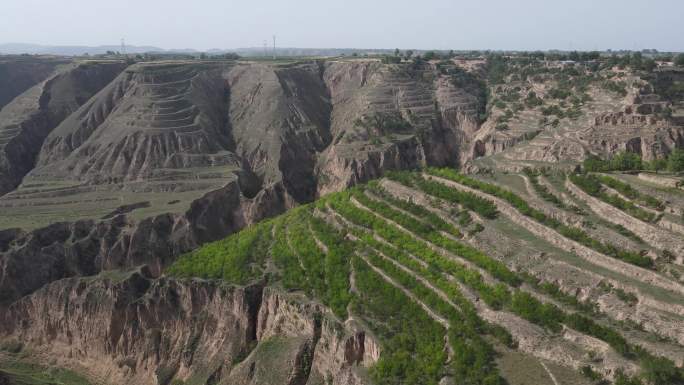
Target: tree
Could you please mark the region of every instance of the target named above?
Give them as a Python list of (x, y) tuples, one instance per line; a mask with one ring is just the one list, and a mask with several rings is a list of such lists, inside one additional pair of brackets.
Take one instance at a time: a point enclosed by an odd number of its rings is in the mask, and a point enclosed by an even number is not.
[(684, 66), (684, 53), (677, 55), (674, 60), (675, 65), (682, 66)]
[(612, 170), (623, 171), (638, 170), (642, 169), (642, 162), (641, 157), (637, 154), (630, 152), (619, 152), (611, 159), (610, 164)]
[(650, 58), (645, 58), (642, 65), (642, 69), (648, 72), (649, 72), (653, 71), (656, 67), (656, 64), (654, 60)]
[(391, 56), (387, 55), (382, 57), (382, 62), (386, 64), (394, 64), (399, 63), (401, 62), (401, 58), (398, 56)]
[(677, 172), (684, 171), (684, 149), (674, 149), (672, 153), (669, 155), (668, 160), (667, 167), (669, 171), (673, 172)]
[(438, 55), (433, 51), (427, 51), (423, 56), (424, 60), (431, 61), (429, 60), (437, 59), (438, 57)]
[(637, 69), (641, 69), (642, 67), (643, 61), (643, 57), (641, 53), (642, 52), (634, 52), (631, 57), (630, 60), (630, 64), (633, 68)]
[(414, 50), (409, 50), (405, 51), (405, 57), (408, 59), (412, 57), (414, 52), (412, 51)]
[(237, 53), (231, 52), (230, 52), (222, 55), (224, 59), (232, 60), (236, 60), (240, 58), (240, 57)]
[(667, 160), (663, 158), (653, 159), (648, 165), (648, 168), (656, 172), (663, 170), (667, 168)]
[(401, 52), (398, 48), (395, 48), (394, 55), (396, 57), (400, 56)]

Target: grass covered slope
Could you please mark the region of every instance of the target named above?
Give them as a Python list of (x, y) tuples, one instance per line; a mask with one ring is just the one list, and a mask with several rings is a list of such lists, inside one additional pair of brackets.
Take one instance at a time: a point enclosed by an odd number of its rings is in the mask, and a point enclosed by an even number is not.
[(7, 385), (88, 385), (92, 384), (85, 378), (70, 370), (53, 367), (49, 367), (30, 362), (20, 359), (13, 354), (8, 354), (0, 353), (0, 384)]
[[(446, 377), (466, 384), (503, 384), (507, 381), (496, 363), (507, 359), (515, 349), (530, 359), (537, 360), (548, 373), (547, 384), (552, 382), (554, 367), (583, 373), (587, 380), (606, 378), (621, 384), (684, 383), (682, 371), (673, 360), (678, 353), (661, 356), (652, 346), (644, 347), (632, 331), (609, 314), (603, 314), (598, 304), (530, 272), (519, 270), (511, 260), (480, 250), (478, 239), (507, 219), (492, 200), (447, 184), (442, 178), (455, 181), (508, 201), (524, 214), (567, 237), (578, 241), (610, 257), (622, 259), (629, 253), (561, 223), (530, 207), (523, 198), (508, 190), (446, 170), (435, 169), (428, 172), (441, 178), (410, 172), (390, 173), (388, 178), (324, 197), (313, 204), (302, 206), (276, 218), (254, 225), (221, 241), (209, 244), (180, 258), (166, 273), (171, 276), (221, 279), (240, 285), (257, 279), (288, 290), (301, 291), (326, 305), (340, 319), (360, 320), (382, 343), (381, 359), (370, 371), (374, 382), (382, 384), (405, 383), (436, 384)], [(620, 289), (614, 289), (632, 302), (637, 297)], [(681, 344), (668, 342), (677, 353)]]

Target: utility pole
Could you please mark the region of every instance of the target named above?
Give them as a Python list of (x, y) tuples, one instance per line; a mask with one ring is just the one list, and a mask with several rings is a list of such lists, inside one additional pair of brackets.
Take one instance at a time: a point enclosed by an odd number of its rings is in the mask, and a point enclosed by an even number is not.
[(121, 54), (124, 56), (126, 56), (126, 51), (125, 42), (124, 38), (121, 38)]
[(273, 35), (273, 60), (276, 60), (276, 37), (277, 36)]
[(268, 55), (268, 47), (267, 40), (264, 40), (263, 43), (263, 55), (265, 59)]

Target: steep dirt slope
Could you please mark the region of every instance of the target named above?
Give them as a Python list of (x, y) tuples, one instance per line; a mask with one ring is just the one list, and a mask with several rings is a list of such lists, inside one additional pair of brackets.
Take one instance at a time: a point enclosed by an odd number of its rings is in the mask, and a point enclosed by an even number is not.
[(330, 115), (332, 107), (327, 89), (321, 78), (319, 65), (315, 62), (296, 66), (278, 67), (263, 65), (238, 65), (228, 73), (228, 84), (230, 88), (230, 119), (235, 150), (242, 160), (245, 168), (255, 176), (255, 182), (262, 187), (281, 182), (294, 201), (305, 202), (314, 199), (316, 195), (316, 178), (314, 171), (316, 154), (327, 146), (330, 141)]
[[(178, 61), (139, 63), (74, 63), (20, 95), (0, 111), (0, 138), (7, 138), (0, 176), (10, 191), (0, 198), (0, 303), (2, 343), (24, 343), (24, 354), (53, 358), (57, 364), (88, 373), (96, 382), (168, 384), (173, 380), (202, 384), (326, 384), (369, 383), (364, 369), (381, 359), (374, 375), (400, 373), (418, 382), (499, 380), (490, 349), (523, 356), (540, 370), (541, 382), (586, 383), (576, 372), (586, 366), (613, 380), (619, 369), (634, 375), (657, 354), (682, 365), (682, 257), (674, 208), (647, 227), (625, 213), (608, 218), (594, 200), (574, 191), (564, 179), (538, 177), (572, 206), (554, 207), (530, 185), (532, 176), (500, 175), (476, 177), (494, 185), (480, 190), (440, 175), (395, 175), (363, 191), (339, 194), (270, 222), (255, 223), (304, 203), (398, 169), (466, 164), (470, 168), (516, 169), (532, 165), (573, 166), (589, 153), (608, 154), (627, 148), (650, 160), (683, 143), (678, 118), (663, 116), (664, 107), (674, 105), (636, 77), (624, 97), (597, 85), (587, 88), (592, 97), (576, 106), (552, 97), (554, 84), (525, 84), (516, 79), (494, 91), (502, 99), (514, 90), (526, 99), (532, 90), (570, 115), (551, 123), (540, 106), (519, 110), (511, 118), (496, 104), (484, 122), (481, 62), (466, 73), (449, 62), (386, 64), (372, 58), (273, 64), (220, 61)], [(510, 187), (542, 212), (532, 215), (491, 192), (498, 183)], [(168, 271), (178, 256), (246, 227), (244, 232), (186, 255)], [(659, 225), (674, 240), (666, 244), (646, 233)], [(665, 203), (678, 202), (678, 190), (669, 189)], [(195, 280), (160, 277), (166, 271), (177, 277), (203, 277)], [(145, 269), (122, 273), (142, 264)], [(577, 314), (597, 322), (589, 325)]]
[(424, 165), (457, 165), (459, 154), (467, 132), (474, 131), (478, 125), (476, 111), (477, 99), (467, 91), (457, 87), (433, 65), (427, 63), (415, 65), (386, 65), (371, 61), (356, 61), (326, 63), (323, 75), (329, 90), (333, 107), (331, 122), (332, 144), (318, 157), (319, 193), (335, 191), (378, 176), (385, 170), (412, 168)]
[(0, 56), (0, 109), (29, 88), (44, 80), (53, 73), (57, 66), (69, 63), (69, 60), (64, 59), (27, 57), (21, 56)]
[[(156, 280), (148, 267), (129, 273), (106, 271), (98, 276), (58, 280), (13, 303), (8, 310), (0, 342), (24, 349), (38, 357), (57, 356), (59, 365), (124, 382), (138, 383), (287, 384), (432, 383), (484, 383), (589, 385), (601, 379), (615, 383), (623, 375), (640, 377), (642, 384), (679, 384), (684, 379), (683, 288), (681, 261), (664, 258), (663, 246), (645, 238), (636, 249), (624, 240), (625, 230), (607, 225), (617, 217), (595, 220), (602, 213), (571, 189), (564, 191), (558, 176), (500, 174), (465, 177), (450, 169), (430, 169), (425, 172), (389, 172), (388, 177), (325, 197), (182, 256)], [(564, 201), (586, 208), (586, 212), (559, 207), (564, 215), (546, 214), (553, 201), (525, 185), (543, 180), (554, 187), (552, 194), (568, 194)], [(662, 190), (670, 202), (683, 202), (679, 191)], [(581, 215), (587, 221), (573, 222), (572, 215)]]
[(21, 94), (3, 108), (0, 113), (0, 194), (4, 194), (17, 186), (25, 174), (35, 166), (35, 160), (43, 141), (50, 131), (115, 77), (126, 65), (121, 62), (86, 63), (71, 64), (57, 73)]

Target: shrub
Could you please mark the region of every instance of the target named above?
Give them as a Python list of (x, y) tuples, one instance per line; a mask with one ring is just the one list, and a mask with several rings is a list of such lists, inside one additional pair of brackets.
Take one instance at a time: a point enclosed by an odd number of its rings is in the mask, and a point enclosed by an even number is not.
[(680, 66), (684, 66), (684, 54), (678, 54), (674, 59), (674, 64)]
[(672, 172), (679, 172), (684, 171), (684, 149), (674, 149), (668, 157), (667, 164), (667, 169)]

